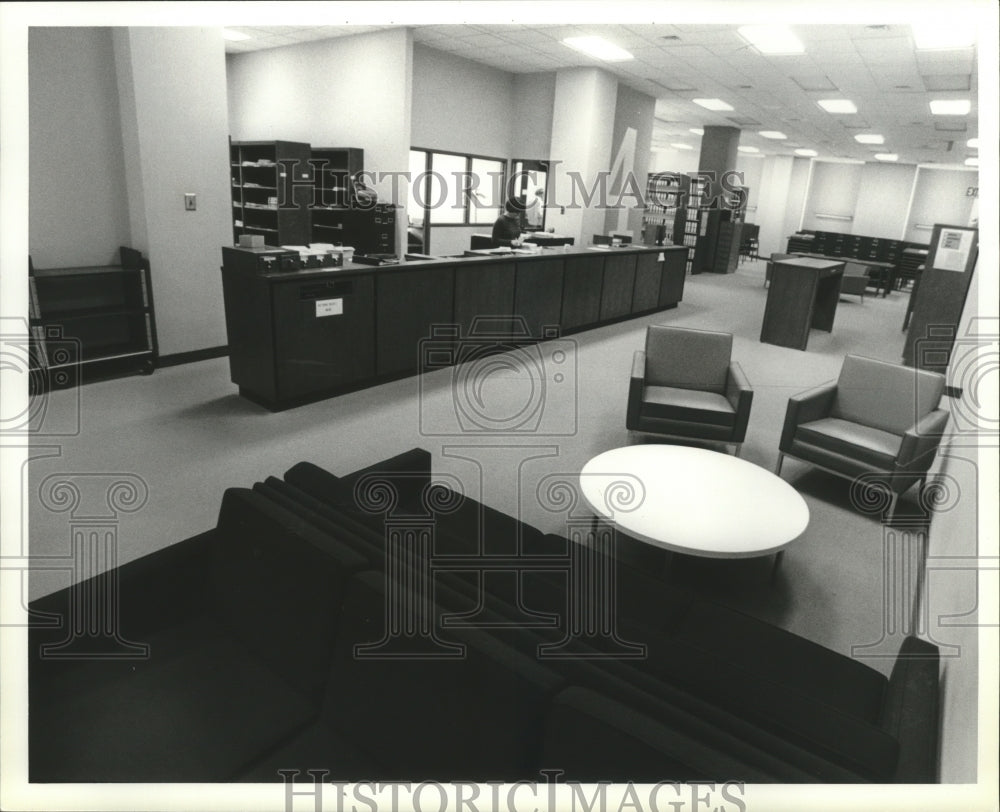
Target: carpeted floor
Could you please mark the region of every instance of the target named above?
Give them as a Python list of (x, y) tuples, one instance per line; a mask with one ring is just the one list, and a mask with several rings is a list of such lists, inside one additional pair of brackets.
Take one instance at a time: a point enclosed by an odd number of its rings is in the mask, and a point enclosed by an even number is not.
[[(812, 331), (807, 353), (763, 344), (758, 340), (766, 296), (762, 262), (744, 262), (733, 276), (688, 276), (683, 302), (673, 310), (583, 333), (527, 353), (542, 364), (542, 378), (533, 378), (516, 369), (499, 370), (483, 382), (481, 416), (508, 417), (529, 403), (540, 403), (538, 429), (504, 437), (490, 431), (447, 435), (457, 420), (455, 403), (469, 395), (471, 382), (465, 368), (448, 368), (274, 414), (237, 397), (225, 358), (158, 370), (155, 374), (87, 385), (77, 392), (53, 392), (46, 405), (50, 417), (70, 422), (79, 414), (79, 433), (35, 446), (27, 485), (31, 555), (67, 560), (72, 524), (91, 507), (63, 513), (51, 498), (45, 506), (41, 492), (51, 476), (67, 474), (97, 490), (84, 492), (81, 499), (97, 499), (121, 474), (133, 474), (149, 496), (110, 515), (118, 536), (118, 562), (127, 561), (212, 527), (224, 489), (282, 473), (297, 461), (308, 460), (342, 474), (418, 445), (433, 452), (435, 471), (456, 475), (468, 493), (547, 531), (560, 532), (567, 515), (546, 510), (535, 492), (543, 477), (557, 473), (573, 478), (592, 455), (628, 442), (624, 421), (628, 380), (633, 350), (641, 348), (647, 324), (662, 323), (733, 332), (734, 354), (756, 391), (743, 458), (773, 470), (787, 397), (836, 376), (848, 351), (898, 363), (903, 345), (902, 323), (908, 295), (897, 292), (886, 298), (843, 297), (832, 334)], [(788, 550), (774, 583), (769, 582), (770, 559), (731, 561), (676, 559), (667, 577), (685, 580), (722, 600), (840, 652), (880, 640), (883, 624), (882, 523), (850, 508), (847, 482), (788, 460), (783, 476), (804, 495), (812, 517), (807, 531)], [(47, 570), (32, 575), (32, 598), (68, 584), (69, 571)], [(708, 509), (725, 510), (725, 494), (708, 494)], [(888, 660), (872, 659), (872, 666), (887, 671)], [(106, 502), (93, 508), (107, 513)]]

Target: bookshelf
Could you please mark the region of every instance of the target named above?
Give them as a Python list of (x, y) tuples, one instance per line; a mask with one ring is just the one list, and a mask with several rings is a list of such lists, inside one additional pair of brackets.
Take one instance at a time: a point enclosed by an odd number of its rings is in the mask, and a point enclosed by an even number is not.
[(311, 153), (309, 144), (286, 141), (264, 142), (230, 142), (230, 161), (233, 219), (233, 242), (237, 244), (242, 234), (261, 235), (267, 245), (302, 244), (310, 242), (310, 223), (309, 208), (313, 195), (313, 168), (309, 163)]
[(682, 244), (684, 211), (686, 199), (690, 184), (689, 177), (677, 173), (650, 173), (647, 178), (646, 205), (643, 216), (644, 242), (653, 245)]
[(31, 336), (32, 390), (37, 393), (53, 387), (66, 388), (86, 381), (118, 374), (151, 373), (155, 367), (158, 353), (149, 264), (139, 251), (121, 246), (119, 265), (35, 269), (29, 257), (29, 323)]

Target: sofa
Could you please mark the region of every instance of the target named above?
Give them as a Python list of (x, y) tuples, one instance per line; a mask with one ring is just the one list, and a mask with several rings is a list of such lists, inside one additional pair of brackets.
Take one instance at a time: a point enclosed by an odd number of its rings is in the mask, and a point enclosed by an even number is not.
[[(29, 662), (29, 775), (32, 782), (268, 782), (284, 780), (285, 771), (327, 769), (329, 780), (542, 780), (542, 770), (561, 769), (564, 780), (636, 782), (731, 780), (759, 783), (925, 783), (937, 780), (939, 660), (935, 645), (907, 637), (889, 678), (853, 660), (617, 561), (615, 621), (619, 640), (573, 635), (572, 541), (536, 529), (464, 495), (432, 472), (429, 452), (414, 449), (343, 477), (304, 462), (275, 477), (226, 491), (214, 529), (32, 602)], [(76, 640), (94, 656), (65, 656), (89, 595), (116, 595), (120, 621), (114, 631)], [(618, 656), (621, 640), (643, 646), (642, 656)], [(141, 643), (149, 647), (146, 656), (122, 656)]]

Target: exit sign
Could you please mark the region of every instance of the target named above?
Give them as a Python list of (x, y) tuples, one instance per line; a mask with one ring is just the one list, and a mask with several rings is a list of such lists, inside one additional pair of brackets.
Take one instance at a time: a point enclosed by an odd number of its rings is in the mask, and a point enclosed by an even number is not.
[(967, 187), (966, 196), (971, 197), (978, 197), (979, 190), (979, 186), (971, 186)]

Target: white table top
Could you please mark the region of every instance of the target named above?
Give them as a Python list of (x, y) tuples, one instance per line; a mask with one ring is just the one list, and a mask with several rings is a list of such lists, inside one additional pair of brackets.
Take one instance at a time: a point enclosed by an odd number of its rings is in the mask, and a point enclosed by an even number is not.
[(800, 536), (808, 524), (809, 512), (804, 500), (790, 484), (763, 468), (742, 459), (717, 452), (682, 446), (648, 444), (612, 449), (589, 460), (580, 475), (582, 493), (595, 512), (630, 536), (672, 551), (707, 557), (732, 558), (761, 556), (779, 551)]

